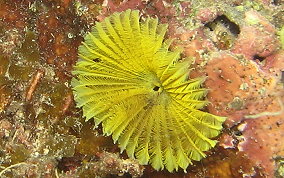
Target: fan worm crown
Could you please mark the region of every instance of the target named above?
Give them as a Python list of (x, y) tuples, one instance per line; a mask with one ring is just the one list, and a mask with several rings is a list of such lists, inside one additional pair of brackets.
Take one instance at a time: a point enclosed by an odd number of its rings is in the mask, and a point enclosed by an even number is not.
[(180, 60), (180, 51), (169, 51), (171, 40), (163, 40), (167, 29), (167, 24), (158, 24), (158, 18), (148, 18), (140, 21), (139, 11), (133, 10), (127, 10), (120, 13), (115, 13), (105, 19), (101, 22), (97, 22), (90, 33), (85, 36), (85, 40), (79, 48), (79, 55), (80, 59), (75, 66), (73, 73), (77, 76), (71, 80), (78, 108), (82, 107), (84, 117), (88, 120), (93, 118), (96, 125), (102, 124), (104, 135), (112, 135), (113, 141), (117, 142), (122, 151), (126, 150), (129, 157), (138, 159), (141, 164), (150, 164), (157, 170), (166, 169), (171, 172), (181, 167), (185, 170), (193, 160), (199, 160), (206, 156), (204, 152), (215, 146), (216, 141), (211, 139), (219, 134), (225, 118), (213, 115), (200, 110), (209, 102), (203, 100), (208, 90), (200, 87), (206, 78), (199, 78), (189, 79), (190, 61), (186, 60)]

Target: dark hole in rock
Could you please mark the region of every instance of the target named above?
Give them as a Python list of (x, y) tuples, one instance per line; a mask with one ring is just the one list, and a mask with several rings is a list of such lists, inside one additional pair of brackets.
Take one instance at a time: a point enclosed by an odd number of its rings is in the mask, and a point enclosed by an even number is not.
[(271, 4), (272, 2), (272, 4), (277, 6), (282, 4), (284, 2), (281, 0), (272, 0)]
[(256, 55), (253, 56), (253, 60), (257, 60), (261, 62), (265, 60), (265, 57), (262, 57), (256, 54)]
[(212, 32), (214, 29), (215, 24), (220, 23), (221, 23), (228, 28), (231, 33), (236, 36), (240, 33), (240, 29), (238, 25), (228, 19), (225, 15), (220, 15), (222, 16), (219, 16), (213, 21), (206, 24), (205, 23), (205, 27), (209, 28)]
[(283, 124), (279, 121), (276, 122), (277, 127), (279, 127)]
[(214, 26), (212, 22), (208, 22), (210, 23), (206, 23), (204, 26), (208, 28), (210, 31), (214, 31), (213, 25)]
[(235, 132), (234, 130), (234, 135), (237, 136), (242, 136), (242, 132), (237, 130)]
[(66, 172), (69, 171), (74, 170), (78, 167), (82, 165), (82, 161), (78, 158), (74, 157), (62, 157), (62, 159), (58, 161), (58, 163), (57, 168), (62, 171)]
[(158, 91), (160, 87), (156, 86), (152, 89), (155, 91)]
[(240, 32), (240, 29), (238, 25), (231, 21), (224, 15), (220, 15), (213, 21), (205, 24), (205, 28), (206, 27), (211, 31), (206, 31), (207, 35), (212, 41), (217, 48), (221, 50), (226, 50), (230, 49), (233, 45), (237, 37)]

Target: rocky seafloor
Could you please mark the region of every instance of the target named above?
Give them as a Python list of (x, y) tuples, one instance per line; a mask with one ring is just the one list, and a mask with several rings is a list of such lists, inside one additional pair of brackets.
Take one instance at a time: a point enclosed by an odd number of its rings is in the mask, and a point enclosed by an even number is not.
[[(237, 178), (242, 177), (284, 177), (284, 12), (284, 0), (194, 0), (190, 1), (176, 0), (41, 0), (0, 0), (0, 168), (0, 177), (158, 177), (182, 177), (186, 178), (197, 177)], [(205, 87), (211, 89), (206, 98), (212, 103), (207, 107), (208, 112), (227, 117), (223, 131), (218, 138), (219, 142), (217, 146), (208, 152), (206, 158), (189, 166), (186, 174), (182, 171), (171, 173), (164, 171), (156, 171), (150, 166), (142, 166), (135, 160), (129, 159), (125, 153), (120, 154), (119, 148), (115, 145), (110, 137), (103, 136), (100, 128), (95, 129), (92, 122), (85, 122), (80, 108), (76, 108), (70, 84), (72, 67), (78, 59), (77, 50), (85, 35), (96, 22), (115, 12), (130, 9), (139, 9), (143, 16), (159, 17), (160, 23), (169, 23), (167, 38), (175, 38), (173, 46), (180, 46), (183, 50), (183, 57), (192, 57), (195, 61), (192, 77), (208, 75)]]

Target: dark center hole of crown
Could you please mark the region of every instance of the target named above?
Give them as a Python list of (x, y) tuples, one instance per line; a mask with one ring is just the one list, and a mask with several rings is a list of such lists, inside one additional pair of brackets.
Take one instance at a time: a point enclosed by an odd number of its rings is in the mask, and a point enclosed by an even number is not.
[(156, 86), (152, 89), (155, 91), (158, 91), (160, 87)]

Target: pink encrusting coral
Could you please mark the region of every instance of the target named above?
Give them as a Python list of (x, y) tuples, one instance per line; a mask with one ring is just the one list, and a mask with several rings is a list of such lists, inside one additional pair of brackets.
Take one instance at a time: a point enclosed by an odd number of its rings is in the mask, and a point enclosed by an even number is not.
[[(252, 28), (257, 28), (259, 27), (243, 26), (239, 39), (233, 47), (235, 54), (228, 52), (216, 52), (211, 56), (211, 60), (205, 66), (204, 71), (208, 76), (206, 84), (211, 90), (208, 97), (212, 104), (209, 108), (211, 112), (228, 116), (226, 124), (229, 128), (240, 123), (245, 123), (245, 128), (241, 130), (242, 136), (238, 145), (238, 149), (243, 152), (260, 167), (263, 169), (266, 176), (272, 176), (276, 170), (274, 158), (284, 156), (283, 152), (284, 144), (280, 141), (283, 137), (284, 121), (283, 98), (283, 78), (281, 84), (281, 70), (283, 70), (284, 60), (281, 50), (274, 55), (279, 43), (275, 35), (270, 32), (259, 32), (258, 30), (252, 31)], [(256, 55), (263, 57), (269, 56), (266, 60), (266, 66), (262, 66), (251, 60)], [(226, 145), (228, 140), (221, 140), (220, 145)], [(245, 57), (243, 58), (236, 54), (242, 54)], [(271, 27), (271, 23), (266, 25)]]
[[(212, 89), (209, 95), (209, 98), (215, 108), (211, 107), (209, 108), (212, 112), (216, 112), (227, 115), (229, 117), (226, 124), (229, 128), (240, 123), (245, 123), (244, 129), (239, 129), (242, 133), (241, 141), (238, 146), (239, 151), (243, 151), (258, 165), (264, 169), (267, 175), (273, 175), (275, 167), (273, 158), (277, 156), (283, 156), (283, 152), (281, 153), (284, 147), (284, 144), (280, 141), (283, 136), (282, 130), (284, 129), (282, 124), (284, 121), (283, 102), (284, 98), (281, 95), (283, 88), (278, 84), (279, 80), (274, 76), (260, 70), (258, 65), (251, 61), (244, 61), (248, 63), (244, 65), (239, 61), (231, 57), (224, 57), (215, 60), (210, 61), (209, 69), (209, 78), (206, 85)], [(220, 145), (227, 144), (225, 143), (221, 141)], [(216, 60), (219, 60), (217, 64)]]
[(258, 113), (267, 111), (268, 107), (275, 98), (279, 92), (274, 89), (277, 87), (278, 80), (268, 73), (263, 72), (255, 62), (244, 59), (240, 60), (233, 56), (228, 54), (219, 54), (219, 56), (213, 57), (206, 67), (205, 70), (208, 75), (207, 86), (210, 87), (211, 91), (208, 96), (215, 107), (211, 112), (219, 112), (230, 116), (227, 121), (227, 125), (230, 127), (242, 121), (246, 115), (253, 115)]
[(283, 97), (279, 99), (279, 104), (277, 100), (272, 103), (267, 110), (271, 111), (265, 113), (261, 116), (244, 121), (246, 124), (244, 131), (242, 132), (245, 139), (241, 142), (240, 142), (238, 147), (240, 151), (244, 151), (248, 155), (249, 155), (251, 159), (255, 160), (257, 164), (264, 168), (269, 176), (273, 175), (275, 168), (275, 158), (284, 156), (284, 145), (282, 141), (284, 134), (283, 135), (284, 125), (284, 119), (283, 121), (284, 111), (283, 106), (279, 106), (280, 104), (283, 105), (283, 103), (280, 103), (280, 100), (284, 101), (284, 97)]
[[(246, 123), (244, 129), (239, 131), (243, 134), (239, 138), (240, 143), (236, 146), (240, 151), (245, 153), (250, 159), (254, 161), (256, 165), (262, 168), (267, 176), (273, 175), (276, 168), (274, 158), (284, 156), (283, 151), (284, 145), (281, 141), (283, 134), (284, 113), (283, 108), (283, 83), (281, 83), (281, 70), (284, 64), (283, 55), (278, 54), (273, 57), (271, 56), (268, 69), (266, 69), (255, 62), (238, 56), (229, 52), (214, 52), (209, 60), (202, 69), (204, 74), (209, 75), (205, 85), (210, 89), (208, 97), (212, 104), (208, 107), (211, 113), (228, 116), (228, 118), (225, 124), (230, 128), (241, 123)], [(220, 140), (220, 145), (229, 148), (235, 148), (232, 144), (233, 139), (226, 136)], [(197, 45), (191, 45), (191, 47), (197, 47)], [(191, 51), (194, 48), (186, 48)]]
[(244, 24), (241, 25), (240, 30), (241, 32), (234, 45), (232, 49), (232, 52), (238, 54), (242, 54), (247, 59), (257, 59), (262, 57), (266, 57), (274, 53), (280, 46), (279, 40), (277, 39), (275, 27), (265, 18), (260, 14), (257, 11), (251, 10), (245, 13), (245, 15)]

